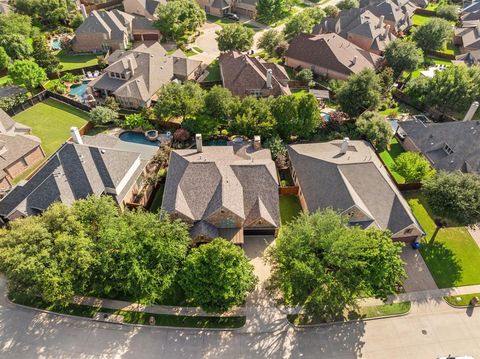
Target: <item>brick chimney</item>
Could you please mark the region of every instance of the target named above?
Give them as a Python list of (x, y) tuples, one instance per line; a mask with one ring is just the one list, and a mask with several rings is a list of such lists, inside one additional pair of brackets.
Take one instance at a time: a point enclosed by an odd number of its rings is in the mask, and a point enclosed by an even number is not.
[(343, 140), (343, 141), (341, 145), (340, 153), (342, 154), (346, 154), (347, 150), (348, 150), (349, 142), (350, 139), (347, 137), (346, 136)]
[(79, 144), (83, 144), (83, 140), (82, 140), (81, 136), (77, 127), (71, 127), (70, 129), (71, 137), (74, 143)]
[(268, 69), (266, 75), (266, 84), (267, 88), (271, 89), (272, 87), (272, 77), (273, 73), (271, 69)]
[(261, 145), (261, 136), (257, 135), (254, 136), (253, 146), (255, 151), (257, 151), (261, 149), (262, 148)]
[(196, 134), (195, 137), (196, 144), (196, 148), (198, 153), (202, 153), (203, 151), (203, 145), (202, 134)]

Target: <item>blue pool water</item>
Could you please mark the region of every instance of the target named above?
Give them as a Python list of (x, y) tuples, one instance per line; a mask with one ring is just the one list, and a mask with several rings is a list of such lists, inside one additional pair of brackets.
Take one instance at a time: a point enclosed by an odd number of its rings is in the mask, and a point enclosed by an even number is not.
[(158, 146), (158, 141), (153, 141), (153, 142), (145, 138), (145, 137), (144, 133), (142, 133), (131, 131), (126, 131), (122, 133), (121, 133), (119, 137), (122, 141), (140, 144), (154, 146)]
[(51, 43), (51, 49), (54, 50), (61, 50), (61, 43), (59, 39), (54, 39)]
[(209, 146), (226, 146), (228, 143), (229, 142), (225, 139), (211, 139), (213, 140), (206, 141), (206, 145)]
[(330, 114), (325, 112), (321, 112), (322, 117), (324, 118), (325, 122), (329, 122), (330, 120)]
[(76, 96), (83, 97), (83, 96), (87, 90), (88, 86), (88, 84), (83, 83), (81, 84), (70, 87), (70, 95)]

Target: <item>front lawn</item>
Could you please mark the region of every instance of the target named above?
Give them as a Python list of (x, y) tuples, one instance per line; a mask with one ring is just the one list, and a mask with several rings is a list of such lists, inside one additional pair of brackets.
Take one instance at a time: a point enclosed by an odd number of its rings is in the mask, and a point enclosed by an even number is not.
[(226, 25), (233, 24), (237, 23), (242, 25), (255, 31), (259, 31), (262, 29), (260, 28), (252, 25), (248, 23), (243, 23), (240, 21), (236, 21), (223, 17), (219, 17), (209, 14), (207, 14), (207, 21), (222, 26), (222, 27)]
[[(480, 293), (470, 293), (472, 294), (457, 295), (449, 296), (445, 296), (444, 299), (446, 302), (453, 306), (465, 307), (470, 305), (470, 303), (473, 297), (480, 297)], [(479, 304), (475, 305), (478, 306)]]
[(395, 164), (395, 160), (400, 154), (404, 152), (404, 151), (397, 139), (398, 138), (393, 138), (390, 144), (390, 149), (380, 152), (379, 155), (387, 167), (397, 183), (405, 183), (405, 179), (393, 169)]
[(70, 127), (75, 126), (80, 128), (88, 122), (89, 117), (88, 113), (66, 104), (52, 99), (47, 99), (14, 116), (15, 121), (26, 125), (32, 128), (32, 134), (40, 138), (42, 142), (42, 147), (48, 156), (57, 150), (70, 136)]
[(281, 221), (282, 225), (284, 225), (291, 221), (301, 213), (302, 211), (298, 197), (294, 195), (280, 195), (279, 199), (280, 201), (280, 209)]
[(98, 64), (97, 57), (99, 55), (88, 53), (90, 54), (68, 54), (63, 51), (59, 51), (56, 56), (60, 61), (60, 65), (62, 65), (60, 71), (67, 71), (87, 67), (94, 66)]
[(426, 234), (422, 241), (422, 246), (420, 251), (438, 287), (443, 288), (480, 284), (480, 249), (465, 227), (459, 226), (451, 226), (440, 228), (436, 226), (432, 213), (428, 206), (424, 197), (417, 190), (404, 194), (415, 216), (422, 227)]

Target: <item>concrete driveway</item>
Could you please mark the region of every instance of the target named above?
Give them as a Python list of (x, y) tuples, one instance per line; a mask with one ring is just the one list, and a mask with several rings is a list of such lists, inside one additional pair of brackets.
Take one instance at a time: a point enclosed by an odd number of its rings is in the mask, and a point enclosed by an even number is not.
[(197, 60), (201, 60), (204, 64), (208, 65), (215, 59), (219, 56), (220, 53), (216, 39), (216, 31), (221, 29), (221, 26), (215, 23), (207, 22), (202, 27), (200, 30), (202, 33), (196, 40), (194, 46), (198, 47), (203, 50), (203, 52), (195, 55), (190, 58)]
[(406, 292), (412, 292), (429, 290), (438, 289), (438, 288), (423, 259), (419, 251), (417, 250), (413, 250), (409, 245), (405, 245), (402, 251), (401, 257), (406, 263), (405, 268), (408, 276), (404, 284), (404, 288)]

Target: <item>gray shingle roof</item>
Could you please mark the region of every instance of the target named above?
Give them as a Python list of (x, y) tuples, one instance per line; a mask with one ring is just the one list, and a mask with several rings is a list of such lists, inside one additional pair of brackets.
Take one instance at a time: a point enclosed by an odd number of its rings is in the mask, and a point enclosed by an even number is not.
[[(118, 138), (114, 144), (115, 148), (107, 147), (114, 142), (100, 138), (96, 141), (103, 143), (99, 147), (92, 145), (84, 144), (66, 143), (56, 152), (50, 158), (32, 178), (25, 183), (17, 185), (0, 203), (0, 216), (7, 217), (17, 211), (25, 215), (32, 215), (44, 210), (55, 201), (60, 201), (69, 205), (75, 200), (91, 195), (98, 195), (111, 193), (118, 202), (122, 201), (128, 189), (138, 177), (147, 163), (138, 152), (116, 149), (123, 146)], [(95, 139), (90, 138), (86, 142), (94, 143)]]
[(117, 10), (111, 11), (102, 11), (93, 10), (85, 20), (75, 31), (76, 34), (85, 33), (105, 33), (109, 38), (122, 40), (126, 35), (128, 33), (125, 21), (134, 18), (130, 15)]
[(392, 22), (395, 27), (395, 31), (404, 31), (413, 25), (412, 18), (417, 5), (407, 0), (363, 0), (359, 2), (361, 8), (366, 8), (378, 17), (384, 16), (385, 20)]
[(18, 160), (36, 148), (40, 146), (40, 140), (32, 136), (17, 134), (12, 135), (10, 134), (0, 134), (0, 170), (4, 169)]
[[(405, 132), (407, 136), (416, 146), (431, 162), (435, 168), (448, 171), (459, 170), (465, 172), (480, 172), (480, 121), (465, 121), (437, 123), (425, 123), (416, 119), (409, 121), (401, 122), (399, 132)], [(449, 154), (443, 149), (446, 144), (454, 152)]]
[(370, 145), (362, 141), (351, 141), (347, 153), (343, 155), (339, 154), (342, 141), (337, 140), (325, 143), (296, 144), (289, 146), (288, 151), (291, 162), (297, 177), (309, 211), (314, 211), (318, 209), (332, 208), (339, 211), (344, 212), (354, 207), (365, 213), (367, 219), (363, 227), (374, 225), (383, 229), (388, 229), (394, 234), (414, 224), (420, 229), (414, 217), (405, 201), (389, 177)]
[(162, 206), (166, 211), (177, 214), (193, 222), (192, 234), (216, 232), (210, 226), (201, 222), (207, 222), (211, 225), (208, 216), (222, 208), (235, 216), (247, 227), (262, 219), (265, 226), (272, 227), (279, 227), (280, 221), (278, 190), (278, 181), (274, 163), (271, 159), (269, 150), (254, 151), (249, 147), (235, 148), (231, 146), (221, 146), (215, 147), (203, 146), (203, 152), (199, 153), (195, 150), (172, 150), (165, 188)]

